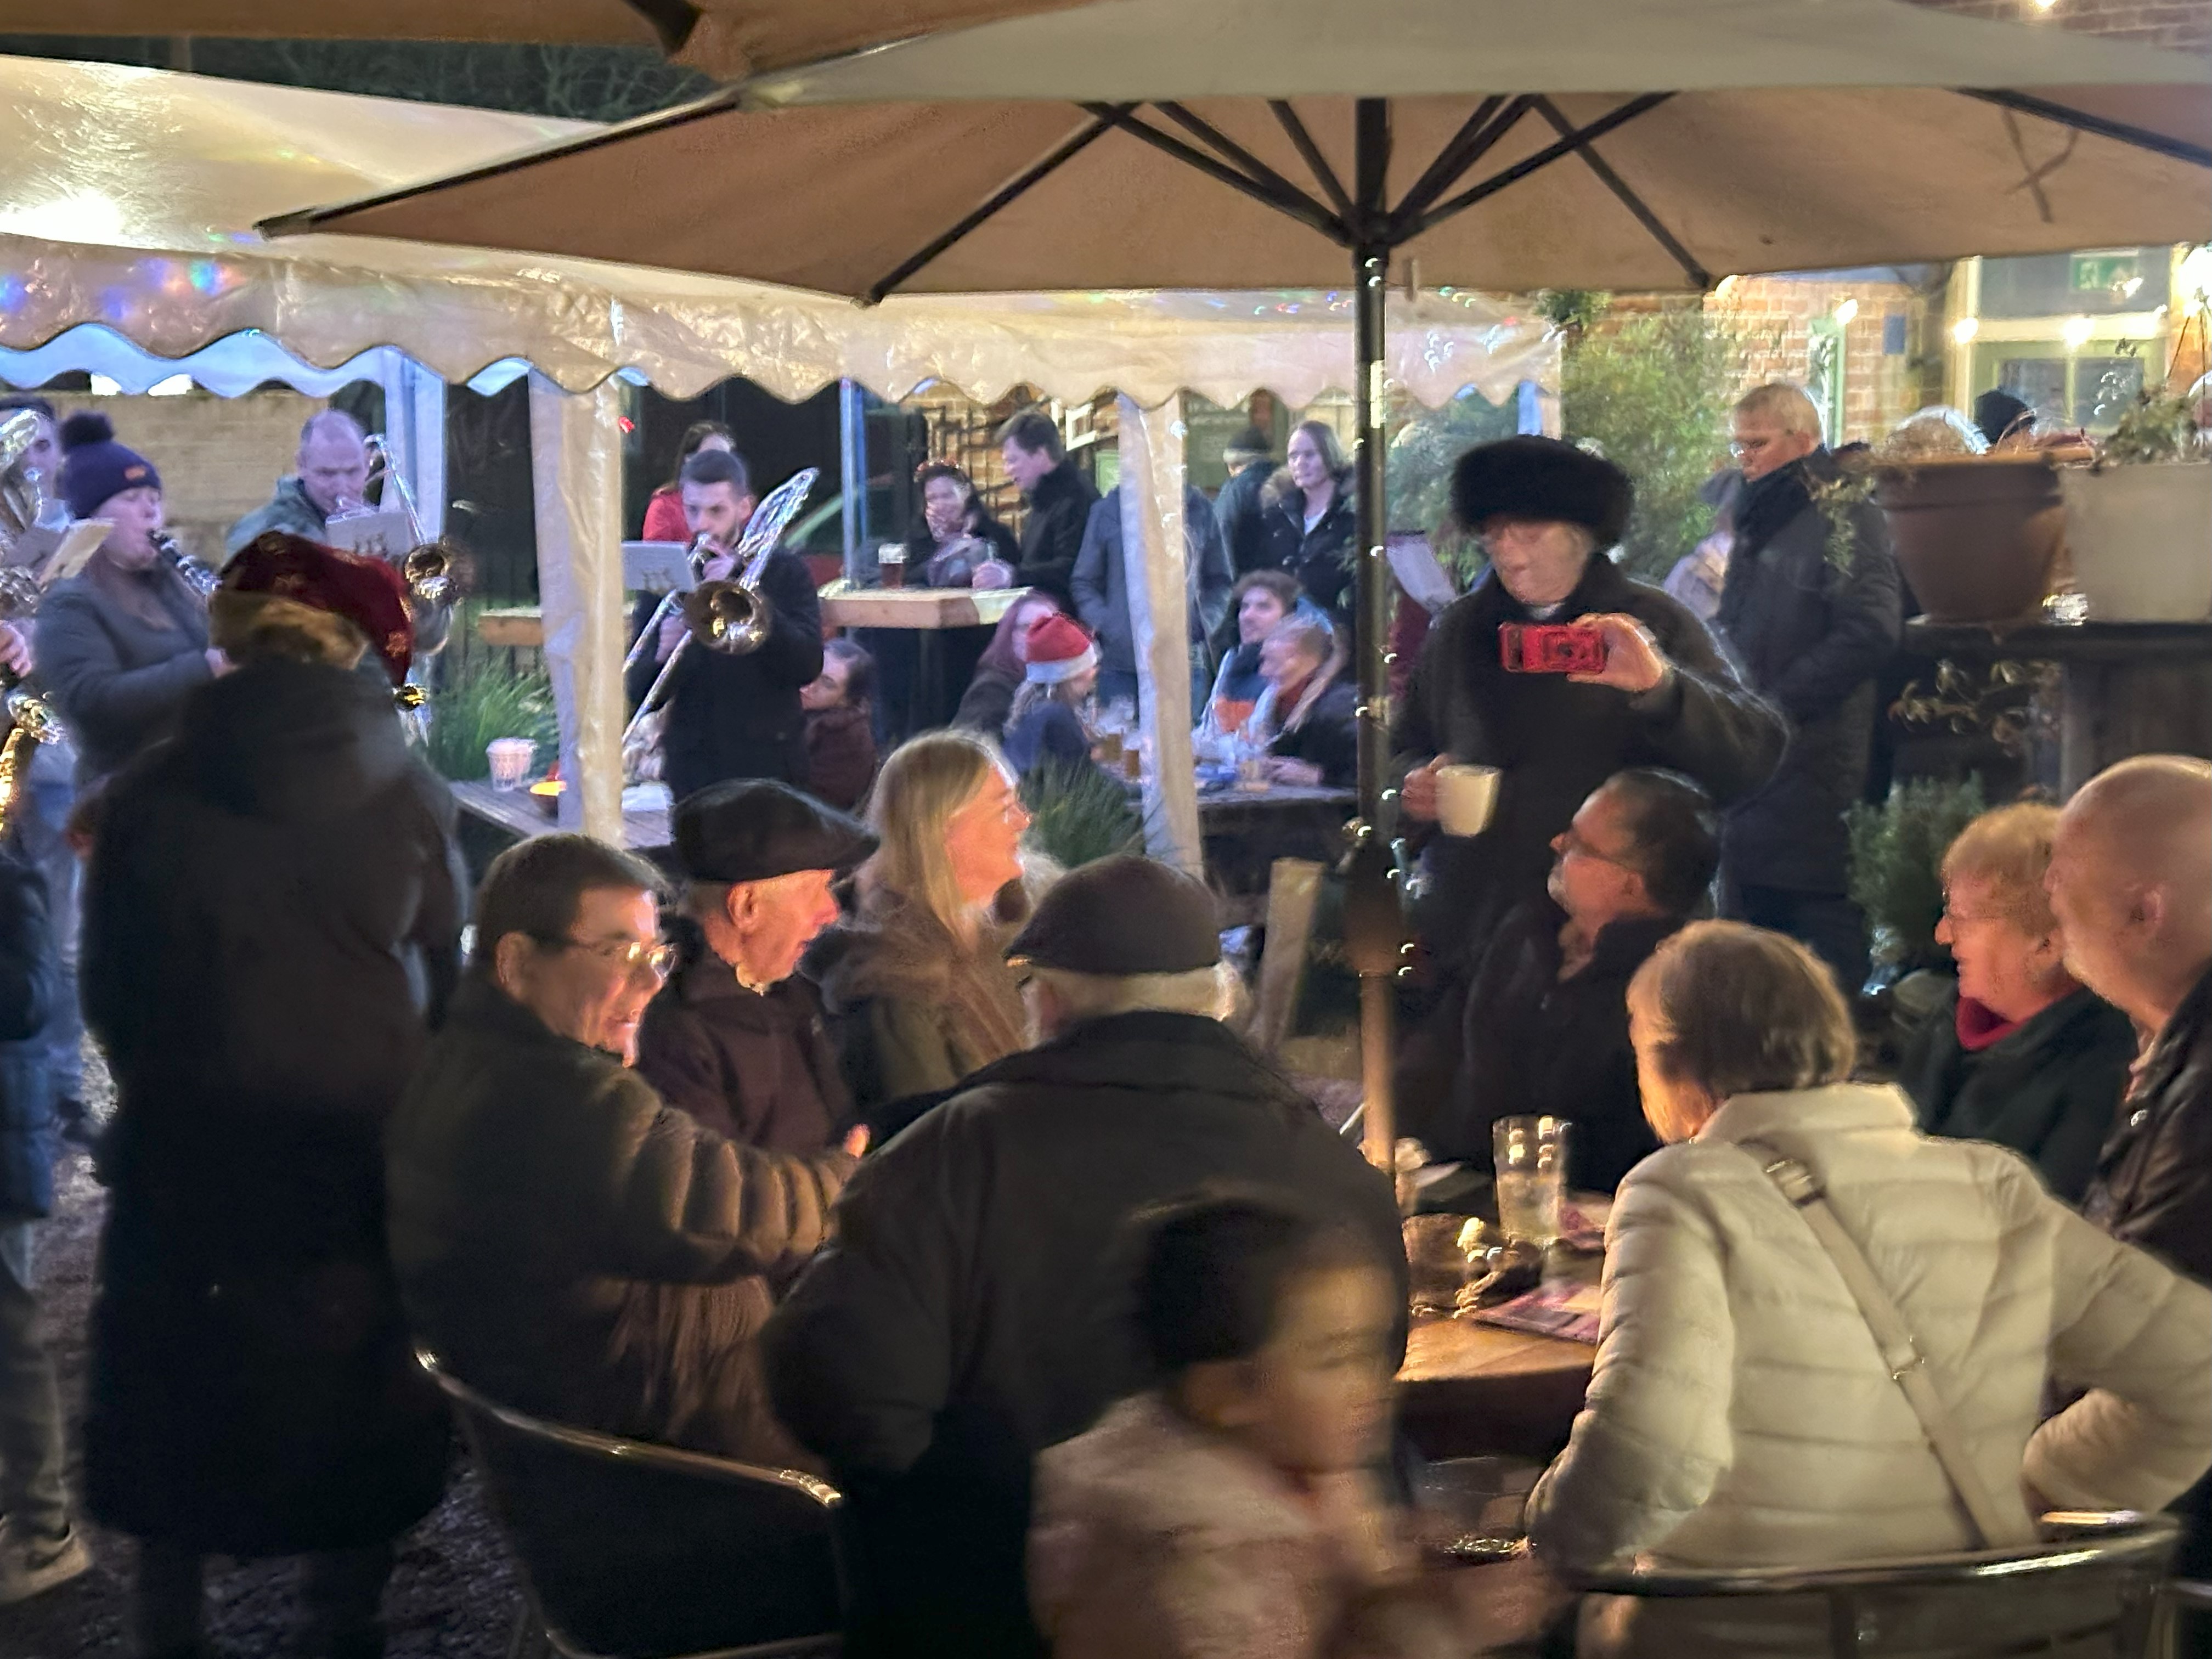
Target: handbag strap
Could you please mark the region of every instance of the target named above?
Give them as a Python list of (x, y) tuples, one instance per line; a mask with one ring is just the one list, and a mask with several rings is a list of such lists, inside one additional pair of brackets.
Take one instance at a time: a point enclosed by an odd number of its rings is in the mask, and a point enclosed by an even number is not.
[(1906, 1399), (1963, 1509), (1980, 1549), (2032, 1541), (2036, 1534), (2020, 1514), (1998, 1504), (1972, 1463), (1962, 1434), (1935, 1386), (1923, 1357), (1902, 1314), (1826, 1199), (1820, 1182), (1805, 1164), (1759, 1142), (1738, 1142), (1802, 1217), (1834, 1265), (1865, 1320), (1884, 1364)]

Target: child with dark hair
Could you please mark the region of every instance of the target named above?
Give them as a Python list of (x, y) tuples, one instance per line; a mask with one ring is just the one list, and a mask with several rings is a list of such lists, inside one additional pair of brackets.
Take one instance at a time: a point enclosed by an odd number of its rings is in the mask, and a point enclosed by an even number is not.
[(822, 674), (800, 690), (800, 702), (806, 716), (807, 791), (825, 804), (847, 811), (856, 811), (872, 785), (879, 762), (873, 726), (872, 701), (875, 689), (875, 659), (867, 650), (849, 639), (839, 638), (824, 642)]
[(1464, 1654), (1474, 1646), (1441, 1579), (1420, 1574), (1367, 1471), (1383, 1453), (1389, 1431), (1395, 1298), (1392, 1279), (1365, 1238), (1267, 1197), (1198, 1197), (1138, 1218), (1145, 1235), (1136, 1281), (1136, 1325), (1158, 1385), (1114, 1407), (1091, 1431), (1041, 1455), (1029, 1559), (1034, 1613), (1057, 1659), (1101, 1659), (1140, 1652), (1164, 1659), (1322, 1659)]

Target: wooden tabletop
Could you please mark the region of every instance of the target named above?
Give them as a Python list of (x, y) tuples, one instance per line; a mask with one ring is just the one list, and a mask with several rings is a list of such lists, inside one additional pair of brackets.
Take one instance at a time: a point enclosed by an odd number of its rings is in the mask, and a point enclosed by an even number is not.
[[(527, 791), (498, 791), (484, 781), (454, 782), (449, 785), (458, 805), (465, 811), (501, 829), (520, 840), (555, 830), (557, 822), (545, 814)], [(635, 851), (666, 846), (670, 842), (669, 815), (665, 809), (626, 811), (623, 815), (625, 844)]]
[(1589, 1345), (1508, 1330), (1459, 1318), (1421, 1316), (1414, 1320), (1397, 1389), (1400, 1421), (1409, 1437), (1430, 1457), (1504, 1454), (1546, 1461), (1563, 1447), (1588, 1385), (1596, 1350)]
[(821, 592), (822, 615), (825, 626), (933, 631), (966, 627), (993, 626), (1032, 591), (1025, 586), (1000, 589), (854, 588), (841, 581), (830, 583)]

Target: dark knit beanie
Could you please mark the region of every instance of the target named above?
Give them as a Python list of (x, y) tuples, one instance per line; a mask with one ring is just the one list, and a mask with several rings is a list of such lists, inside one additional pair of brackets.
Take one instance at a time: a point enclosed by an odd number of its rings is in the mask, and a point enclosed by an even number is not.
[(1008, 958), (1073, 973), (1112, 977), (1188, 972), (1214, 966), (1220, 959), (1218, 908), (1213, 895), (1202, 883), (1164, 864), (1137, 855), (1115, 855), (1084, 866), (1057, 882), (1042, 898), (1030, 922), (1009, 949)]
[(72, 517), (82, 520), (97, 516), (97, 509), (113, 496), (135, 487), (162, 488), (158, 472), (150, 462), (115, 439), (112, 425), (106, 416), (94, 411), (79, 411), (63, 422), (58, 436), (64, 454), (60, 471), (60, 490)]
[(1590, 529), (1601, 549), (1617, 544), (1626, 528), (1633, 501), (1633, 486), (1628, 475), (1613, 463), (1557, 439), (1526, 434), (1494, 441), (1468, 450), (1455, 464), (1451, 485), (1453, 514), (1468, 530), (1479, 532), (1486, 522), (1500, 517), (1571, 523)]

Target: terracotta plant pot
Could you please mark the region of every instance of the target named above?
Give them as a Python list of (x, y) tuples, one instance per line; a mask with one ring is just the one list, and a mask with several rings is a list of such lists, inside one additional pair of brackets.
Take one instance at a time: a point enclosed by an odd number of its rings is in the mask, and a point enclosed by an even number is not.
[(2069, 468), (2062, 476), (2067, 516), (2066, 537), (2076, 588), (2087, 599), (2093, 621), (2201, 621), (2212, 615), (2212, 463), (2120, 465), (2100, 471)]
[(1878, 472), (1875, 499), (1886, 515), (1899, 563), (1929, 621), (1941, 623), (1999, 623), (2035, 621), (2051, 589), (2065, 526), (2057, 471), (2041, 456), (1934, 459), (1906, 467), (1885, 467)]

